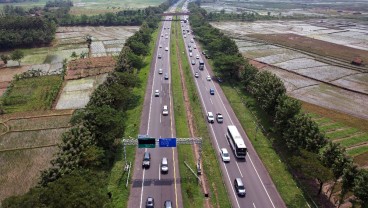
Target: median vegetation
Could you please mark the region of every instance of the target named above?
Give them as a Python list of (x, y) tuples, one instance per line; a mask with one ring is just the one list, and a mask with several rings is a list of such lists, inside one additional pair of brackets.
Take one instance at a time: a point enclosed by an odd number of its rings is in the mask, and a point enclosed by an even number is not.
[[(270, 173), (273, 180), (288, 207), (301, 207), (303, 198), (295, 185), (285, 189), (283, 178), (283, 171), (279, 172), (274, 171), (283, 169), (283, 164), (278, 165), (273, 157), (277, 155), (287, 165), (295, 180), (311, 189), (302, 189), (306, 194), (311, 196), (319, 206), (323, 206), (321, 193), (323, 185), (327, 182), (336, 183), (340, 178), (342, 189), (340, 196), (341, 203), (348, 192), (352, 192), (363, 206), (367, 206), (368, 194), (361, 191), (368, 189), (368, 172), (364, 170), (358, 170), (356, 166), (346, 154), (345, 150), (338, 144), (329, 142), (312, 118), (302, 112), (300, 102), (286, 95), (286, 90), (281, 80), (271, 73), (264, 71), (259, 71), (245, 60), (239, 52), (236, 43), (208, 23), (208, 13), (192, 2), (189, 6), (191, 12), (190, 20), (193, 31), (199, 41), (213, 60), (214, 72), (225, 78), (227, 84), (224, 85), (226, 95), (231, 96), (232, 88), (237, 89), (241, 97), (246, 97), (246, 102), (242, 102), (245, 107), (253, 109), (260, 117), (261, 124), (256, 121), (257, 127), (270, 140), (264, 144), (274, 148), (273, 154), (266, 155), (265, 150), (258, 146), (256, 139), (251, 139)], [(314, 186), (310, 186), (314, 181), (318, 182)], [(296, 203), (295, 198), (301, 199)], [(230, 96), (230, 102), (234, 107), (232, 101)], [(244, 119), (242, 123), (246, 127)], [(272, 165), (269, 161), (275, 161)], [(290, 196), (290, 192), (295, 194)], [(291, 176), (288, 180), (292, 180)]]

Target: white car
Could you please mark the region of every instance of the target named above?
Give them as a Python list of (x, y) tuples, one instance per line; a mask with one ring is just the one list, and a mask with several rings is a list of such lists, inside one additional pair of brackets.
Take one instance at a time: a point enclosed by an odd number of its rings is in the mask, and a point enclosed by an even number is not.
[(158, 71), (159, 74), (162, 74), (163, 72), (162, 68), (161, 67)]
[(184, 35), (184, 38), (186, 38), (186, 35)]
[(168, 110), (168, 106), (166, 104), (165, 106), (164, 104), (162, 113), (164, 116), (169, 114)]
[(212, 112), (208, 112), (207, 115), (207, 119), (209, 123), (214, 123), (214, 117)]
[(197, 48), (196, 45), (193, 45), (193, 48), (196, 49)]
[(165, 51), (168, 51), (169, 50), (168, 47), (165, 47)]
[(197, 54), (196, 57), (196, 59), (199, 59), (199, 54)]
[(209, 75), (206, 77), (207, 81), (211, 81), (211, 76)]
[(191, 56), (193, 55), (191, 51), (189, 54), (190, 57), (193, 57)]
[(159, 48), (162, 48), (162, 45), (159, 45)]
[(168, 36), (164, 37), (167, 39), (168, 39)]
[(225, 148), (221, 148), (221, 150), (220, 154), (223, 161), (224, 162), (230, 162), (230, 154), (229, 154), (227, 149)]
[(159, 93), (160, 95), (159, 91), (160, 90), (155, 90), (155, 97), (159, 97)]
[(198, 78), (199, 77), (199, 73), (197, 72), (195, 72), (195, 77)]

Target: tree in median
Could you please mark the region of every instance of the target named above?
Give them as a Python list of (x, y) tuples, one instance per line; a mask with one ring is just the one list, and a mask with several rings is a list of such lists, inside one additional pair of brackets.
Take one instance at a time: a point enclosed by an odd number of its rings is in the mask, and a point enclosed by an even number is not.
[(24, 58), (24, 53), (20, 50), (17, 50), (13, 51), (11, 55), (11, 59), (18, 62), (18, 63), (20, 67), (21, 59)]

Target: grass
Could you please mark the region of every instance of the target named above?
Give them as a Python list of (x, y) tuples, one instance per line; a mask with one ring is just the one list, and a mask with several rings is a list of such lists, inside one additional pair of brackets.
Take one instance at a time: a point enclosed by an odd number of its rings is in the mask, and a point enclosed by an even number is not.
[[(288, 172), (287, 167), (281, 160), (279, 156), (273, 148), (272, 143), (269, 138), (260, 131), (256, 132), (255, 118), (251, 114), (250, 109), (257, 114), (257, 118), (267, 118), (263, 111), (257, 107), (257, 104), (253, 98), (247, 94), (241, 94), (237, 92), (237, 89), (230, 86), (225, 83), (221, 85), (223, 91), (242, 125), (252, 143), (253, 146), (264, 164), (277, 188), (287, 207), (308, 207), (307, 202), (290, 173)], [(269, 129), (270, 125), (266, 119), (261, 120), (262, 125)], [(243, 100), (247, 103), (249, 107), (247, 107), (243, 104)]]
[(341, 128), (344, 128), (344, 125), (340, 123), (334, 123), (336, 122), (332, 123), (327, 125), (326, 124), (320, 127), (320, 130), (325, 132), (329, 131), (333, 131)]
[[(186, 138), (190, 137), (189, 128), (187, 121), (187, 117), (186, 112), (180, 75), (179, 68), (179, 61), (177, 55), (176, 38), (181, 38), (180, 33), (180, 29), (178, 34), (177, 24), (173, 22), (173, 29), (171, 30), (171, 34), (170, 59), (172, 75), (172, 83), (171, 81), (174, 106), (175, 123), (176, 133), (176, 137)], [(195, 170), (196, 160), (194, 154), (193, 155), (192, 145), (180, 145), (177, 149), (178, 153), (179, 169), (182, 180), (181, 186), (182, 190), (183, 204), (184, 207), (196, 207), (203, 204), (203, 200), (204, 198), (199, 185), (196, 178), (190, 170), (185, 166), (184, 161), (185, 161)]]
[[(136, 95), (140, 97), (138, 104), (135, 108), (128, 110), (125, 118), (126, 122), (125, 131), (123, 137), (127, 138), (131, 137), (136, 138), (138, 134), (142, 110), (144, 101), (144, 97), (146, 90), (147, 82), (150, 71), (150, 64), (154, 51), (155, 42), (158, 34), (158, 29), (152, 35), (152, 40), (149, 46), (150, 48), (150, 54), (145, 57), (144, 58), (145, 67), (141, 69), (138, 75), (141, 82), (141, 86), (134, 89), (133, 91), (134, 95)], [(115, 161), (113, 166), (110, 172), (108, 189), (112, 194), (112, 201), (111, 203), (112, 207), (127, 207), (128, 200), (130, 191), (130, 185), (126, 189), (125, 185), (127, 177), (127, 173), (123, 172), (123, 168), (125, 164), (123, 156), (123, 148), (119, 147)], [(134, 160), (136, 147), (130, 146), (126, 147), (127, 155), (127, 160), (132, 163), (131, 170), (134, 170)], [(131, 171), (129, 182), (133, 173)]]
[(52, 119), (49, 117), (42, 117), (38, 118), (22, 119), (24, 118), (19, 119), (11, 120), (5, 123), (10, 126), (10, 130), (17, 130), (32, 129), (53, 128), (64, 127), (68, 126), (70, 119), (71, 115), (64, 115), (62, 116), (58, 116), (52, 117), (56, 119)]
[(368, 134), (363, 134), (355, 137), (353, 137), (346, 139), (344, 139), (338, 142), (344, 147), (347, 147), (359, 144), (364, 142), (368, 142)]
[(348, 155), (354, 157), (368, 152), (368, 146), (359, 146), (361, 147), (354, 148), (347, 150)]
[(62, 84), (62, 80), (60, 76), (40, 76), (42, 77), (37, 77), (18, 80), (15, 80), (12, 82), (13, 86), (7, 94), (3, 96), (2, 100), (4, 104), (4, 108), (6, 113), (20, 112), (25, 111), (46, 110), (51, 108), (52, 103), (56, 97)]
[[(213, 207), (231, 207), (231, 205), (222, 177), (219, 163), (217, 159), (217, 152), (213, 149), (209, 132), (204, 115), (202, 111), (198, 93), (190, 70), (189, 62), (186, 56), (182, 57), (182, 67), (184, 71), (184, 75), (188, 92), (191, 110), (194, 119), (193, 123), (195, 127), (195, 131), (198, 137), (202, 137), (203, 141), (202, 145), (203, 171), (207, 178), (208, 183), (209, 187), (210, 202)], [(179, 51), (185, 51), (184, 42), (182, 38), (179, 38)], [(175, 26), (180, 28), (179, 22)]]
[(359, 130), (354, 128), (347, 128), (347, 129), (339, 131), (332, 132), (326, 133), (327, 137), (332, 140), (339, 139), (343, 138), (356, 133), (360, 131)]

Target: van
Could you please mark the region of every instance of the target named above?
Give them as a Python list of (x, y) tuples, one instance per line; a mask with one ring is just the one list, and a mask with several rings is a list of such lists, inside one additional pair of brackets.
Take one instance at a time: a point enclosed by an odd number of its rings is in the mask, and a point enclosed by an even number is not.
[(168, 173), (168, 161), (166, 157), (163, 157), (161, 163), (161, 172), (164, 173)]
[(234, 181), (234, 187), (236, 191), (239, 196), (245, 196), (245, 188), (243, 183), (241, 179), (242, 178), (236, 178)]

